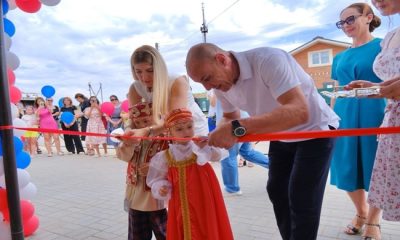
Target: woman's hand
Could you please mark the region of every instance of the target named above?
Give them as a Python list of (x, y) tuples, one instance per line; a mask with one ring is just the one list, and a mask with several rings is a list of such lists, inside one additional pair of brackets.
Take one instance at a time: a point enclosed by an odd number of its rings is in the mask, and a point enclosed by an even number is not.
[(378, 85), (375, 83), (373, 83), (369, 81), (363, 80), (355, 80), (344, 86), (344, 89), (347, 90), (351, 90), (355, 88), (366, 88)]
[[(139, 129), (126, 129), (124, 135), (122, 136), (129, 137), (143, 137), (148, 135), (148, 128), (143, 128)], [(141, 141), (141, 139), (139, 138), (126, 138), (122, 137), (121, 140), (125, 145), (138, 145)]]
[(399, 100), (400, 98), (400, 77), (393, 79), (381, 83), (380, 86), (380, 96), (386, 98)]
[(138, 168), (138, 172), (140, 176), (147, 176), (149, 169), (149, 163), (142, 163)]

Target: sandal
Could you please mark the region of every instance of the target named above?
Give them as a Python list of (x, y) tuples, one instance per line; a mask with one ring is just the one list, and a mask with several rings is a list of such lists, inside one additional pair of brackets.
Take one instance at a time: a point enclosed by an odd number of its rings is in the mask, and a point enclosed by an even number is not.
[(357, 227), (351, 223), (347, 225), (345, 230), (343, 231), (348, 235), (357, 235), (361, 233), (363, 225), (365, 224), (366, 218), (367, 217), (363, 217), (357, 214), (356, 215), (356, 223), (362, 222), (361, 226), (359, 227)]
[[(362, 240), (381, 240), (380, 236), (379, 238), (375, 236), (362, 236)], [(381, 232), (381, 228), (380, 224), (376, 224), (366, 223), (364, 224), (368, 227), (378, 227), (379, 231), (379, 233)]]
[(238, 164), (238, 167), (243, 167), (244, 165), (244, 161), (241, 157)]

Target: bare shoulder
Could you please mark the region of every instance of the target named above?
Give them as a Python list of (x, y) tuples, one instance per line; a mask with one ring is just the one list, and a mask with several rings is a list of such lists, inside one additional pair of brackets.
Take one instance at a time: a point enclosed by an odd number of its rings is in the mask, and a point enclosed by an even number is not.
[(189, 87), (189, 83), (187, 77), (183, 75), (178, 77), (173, 81), (173, 83), (171, 87), (171, 93), (178, 93), (182, 91), (186, 92)]

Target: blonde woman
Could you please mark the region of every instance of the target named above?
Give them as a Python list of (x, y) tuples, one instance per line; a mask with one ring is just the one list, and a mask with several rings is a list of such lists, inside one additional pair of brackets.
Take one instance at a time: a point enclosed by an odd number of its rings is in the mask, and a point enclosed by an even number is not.
[[(129, 99), (131, 107), (143, 100), (147, 102), (152, 102), (152, 111), (155, 124), (149, 127), (138, 129), (126, 129), (126, 135), (143, 136), (147, 136), (151, 134), (157, 135), (165, 131), (162, 118), (172, 109), (183, 108), (189, 108), (193, 113), (195, 123), (195, 135), (208, 135), (208, 129), (206, 117), (196, 103), (190, 89), (189, 81), (187, 77), (183, 75), (169, 74), (164, 60), (158, 50), (148, 45), (144, 45), (136, 49), (131, 56), (131, 68), (134, 80), (129, 92)], [(133, 142), (134, 140), (124, 141), (127, 142)]]

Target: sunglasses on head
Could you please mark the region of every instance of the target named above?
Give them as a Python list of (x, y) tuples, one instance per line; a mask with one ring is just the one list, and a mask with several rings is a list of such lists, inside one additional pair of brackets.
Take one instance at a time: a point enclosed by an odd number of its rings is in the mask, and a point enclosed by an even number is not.
[(355, 20), (359, 17), (363, 15), (361, 15), (355, 16), (353, 15), (348, 17), (344, 20), (341, 20), (337, 22), (336, 23), (337, 28), (342, 29), (344, 28), (344, 24), (350, 25), (354, 24)]

